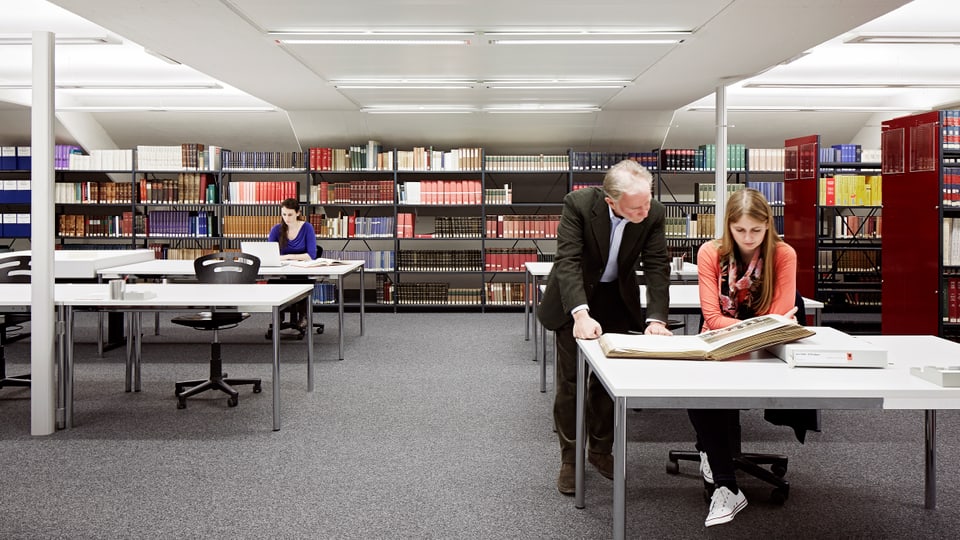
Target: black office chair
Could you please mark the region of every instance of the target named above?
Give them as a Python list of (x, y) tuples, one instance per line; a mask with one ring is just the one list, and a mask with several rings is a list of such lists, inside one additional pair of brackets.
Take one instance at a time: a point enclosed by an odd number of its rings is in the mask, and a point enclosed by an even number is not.
[[(23, 333), (12, 339), (7, 338), (7, 329), (19, 327), (30, 320), (29, 315), (13, 314), (8, 314), (3, 317), (3, 321), (0, 325), (0, 388), (6, 387), (29, 387), (31, 383), (29, 374), (8, 377), (6, 373), (5, 356), (5, 344), (27, 336), (29, 334)], [(0, 283), (31, 283), (31, 255), (21, 255), (0, 258)]]
[[(788, 463), (787, 455), (742, 452), (740, 427), (738, 424), (736, 432), (731, 434), (729, 442), (731, 453), (734, 457), (734, 468), (769, 484), (775, 487), (771, 493), (771, 501), (782, 505), (788, 497), (790, 484), (784, 477), (787, 471)], [(797, 431), (798, 439), (803, 440), (803, 433), (808, 429), (819, 430), (819, 412), (815, 410), (771, 410), (765, 415), (771, 423), (789, 425)], [(666, 470), (670, 474), (679, 474), (679, 460), (700, 463), (700, 454), (698, 450), (688, 451), (670, 450)], [(802, 325), (806, 324), (806, 314), (802, 296), (797, 290), (795, 302), (797, 308), (796, 319)], [(712, 495), (713, 485), (704, 482), (704, 495), (708, 501)], [(703, 328), (703, 318), (701, 314), (700, 328)], [(769, 470), (763, 467), (769, 465)]]
[[(219, 338), (218, 334), (219, 330), (236, 326), (245, 319), (249, 318), (249, 314), (235, 311), (213, 311), (181, 316), (172, 319), (173, 323), (201, 330), (213, 330), (213, 341), (211, 345), (210, 372), (209, 379), (175, 382), (175, 391), (178, 401), (177, 407), (181, 409), (186, 408), (186, 398), (208, 390), (219, 390), (229, 394), (228, 406), (233, 407), (238, 404), (239, 394), (232, 386), (251, 384), (255, 393), (261, 392), (261, 380), (246, 378), (227, 378), (227, 374), (223, 373)], [(194, 262), (196, 277), (202, 283), (227, 283), (231, 284), (244, 283), (255, 283), (258, 275), (260, 260), (255, 256), (243, 253), (229, 252), (220, 252), (199, 257)]]

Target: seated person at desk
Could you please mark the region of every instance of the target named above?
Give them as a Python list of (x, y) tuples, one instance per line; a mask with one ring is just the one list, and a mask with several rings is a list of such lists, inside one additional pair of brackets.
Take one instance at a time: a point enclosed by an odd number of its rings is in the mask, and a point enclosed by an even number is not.
[[(726, 206), (725, 226), (720, 239), (708, 241), (698, 251), (699, 297), (704, 320), (704, 331), (724, 328), (748, 318), (773, 313), (793, 317), (797, 309), (795, 303), (797, 258), (795, 250), (783, 241), (776, 232), (771, 208), (761, 193), (754, 189), (743, 189), (731, 195)], [(733, 460), (728, 441), (739, 425), (739, 410), (689, 409), (688, 414), (697, 434), (697, 449), (701, 454), (701, 471), (706, 482), (716, 485), (705, 525), (710, 526), (729, 522), (748, 502), (737, 486)]]
[[(281, 222), (273, 226), (268, 237), (268, 241), (278, 242), (282, 260), (310, 261), (317, 258), (322, 252), (322, 248), (318, 251), (315, 230), (310, 223), (302, 220), (298, 201), (292, 197), (282, 201), (280, 210)], [(310, 308), (309, 301), (297, 306), (296, 314), (297, 318), (296, 325), (301, 334), (307, 331), (307, 323), (306, 310)]]

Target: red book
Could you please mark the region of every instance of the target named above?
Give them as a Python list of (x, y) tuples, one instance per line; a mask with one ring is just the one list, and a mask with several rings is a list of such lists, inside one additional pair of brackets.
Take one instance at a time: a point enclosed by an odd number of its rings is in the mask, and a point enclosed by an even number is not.
[(829, 177), (824, 179), (825, 187), (825, 205), (830, 206), (836, 206), (836, 183), (835, 178)]

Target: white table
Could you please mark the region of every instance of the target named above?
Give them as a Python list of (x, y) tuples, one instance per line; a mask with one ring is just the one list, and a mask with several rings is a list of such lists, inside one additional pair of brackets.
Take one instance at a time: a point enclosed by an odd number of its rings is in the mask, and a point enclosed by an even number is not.
[[(242, 284), (132, 284), (127, 286), (127, 292), (152, 292), (156, 297), (140, 300), (110, 300), (108, 284), (56, 284), (54, 288), (54, 301), (58, 309), (58, 324), (60, 335), (60, 344), (58, 349), (60, 376), (59, 398), (62, 409), (58, 411), (60, 427), (70, 428), (73, 424), (73, 316), (76, 310), (140, 313), (146, 311), (182, 311), (228, 309), (255, 312), (271, 312), (273, 316), (273, 430), (280, 430), (279, 357), (279, 323), (281, 310), (311, 296), (314, 287), (305, 284), (276, 285)], [(0, 297), (3, 305), (12, 306), (19, 305), (30, 306), (30, 284), (0, 284)], [(135, 324), (129, 337), (126, 381), (129, 389), (132, 368), (136, 370), (138, 380), (140, 336), (139, 328)], [(312, 392), (314, 387), (313, 364), (313, 334), (307, 334), (307, 390)], [(312, 309), (308, 314), (308, 322), (312, 324)]]
[[(670, 302), (669, 306), (670, 312), (684, 315), (686, 334), (697, 334), (700, 330), (697, 326), (701, 310), (699, 298), (699, 285), (688, 285), (672, 283), (669, 287)], [(540, 375), (540, 392), (546, 392), (546, 345), (545, 336), (541, 326), (541, 338), (540, 342), (542, 345), (539, 356), (542, 357)], [(803, 298), (806, 311), (814, 316), (814, 326), (820, 325), (821, 314), (824, 304), (815, 300)], [(646, 307), (646, 295), (645, 286), (641, 285), (639, 292), (642, 306)]]
[[(328, 278), (337, 280), (338, 296), (338, 359), (344, 360), (344, 320), (343, 277), (358, 271), (361, 282), (360, 307), (360, 336), (364, 335), (365, 302), (363, 289), (364, 277), (363, 261), (348, 261), (342, 264), (325, 266), (301, 267), (290, 265), (279, 267), (261, 267), (258, 274), (263, 277), (283, 277)], [(158, 278), (163, 277), (195, 277), (194, 260), (180, 260), (156, 259), (142, 262), (99, 269), (98, 273), (104, 280), (113, 277), (134, 276)]]
[(578, 340), (576, 483), (575, 506), (584, 508), (584, 392), (587, 368), (595, 373), (614, 401), (614, 458), (613, 538), (625, 538), (626, 419), (628, 410), (635, 408), (787, 408), (810, 409), (917, 409), (926, 411), (925, 507), (936, 507), (935, 456), (935, 409), (960, 409), (960, 388), (944, 388), (909, 374), (909, 367), (927, 365), (953, 365), (960, 354), (960, 344), (929, 336), (870, 336), (861, 338), (889, 351), (890, 364), (886, 369), (822, 368), (791, 368), (767, 352), (756, 352), (741, 360), (711, 362), (606, 358), (596, 340)]

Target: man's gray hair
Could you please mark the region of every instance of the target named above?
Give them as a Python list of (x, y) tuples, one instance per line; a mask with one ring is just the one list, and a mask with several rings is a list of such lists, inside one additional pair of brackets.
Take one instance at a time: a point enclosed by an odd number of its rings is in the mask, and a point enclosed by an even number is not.
[(632, 160), (623, 160), (613, 166), (606, 172), (603, 182), (603, 189), (607, 196), (614, 200), (619, 200), (623, 194), (633, 194), (644, 190), (652, 193), (653, 178), (649, 170)]

